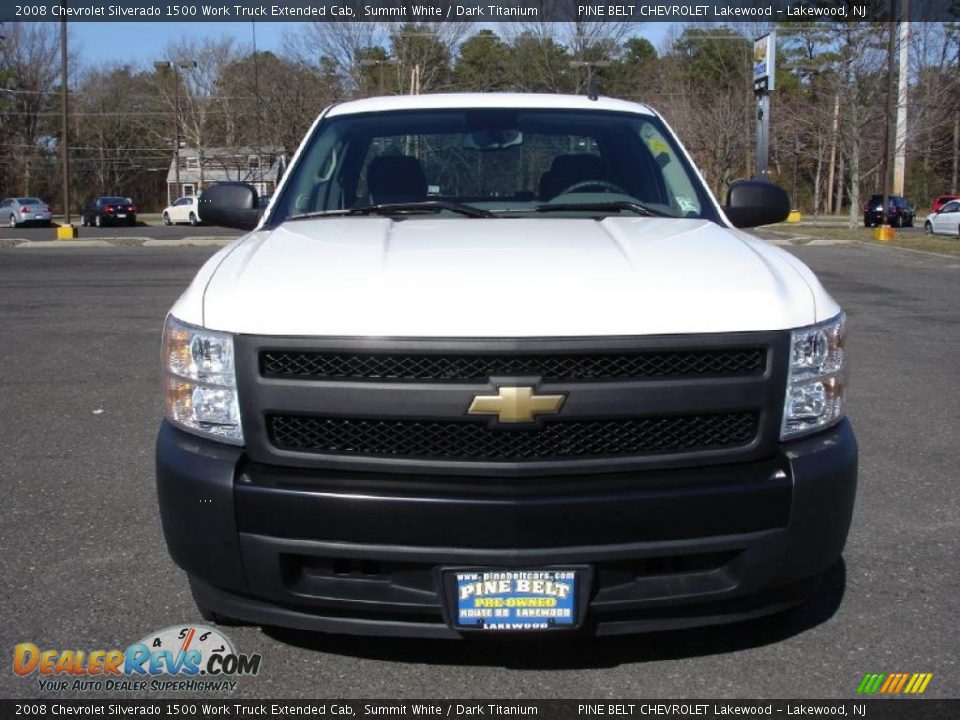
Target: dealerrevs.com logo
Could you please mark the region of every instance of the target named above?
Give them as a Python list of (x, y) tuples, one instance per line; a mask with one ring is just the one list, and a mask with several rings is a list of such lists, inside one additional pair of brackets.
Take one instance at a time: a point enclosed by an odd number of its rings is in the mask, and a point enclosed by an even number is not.
[(116, 649), (108, 650), (42, 649), (32, 643), (20, 643), (14, 647), (13, 669), (15, 674), (25, 678), (36, 676), (39, 689), (47, 691), (233, 691), (238, 683), (234, 678), (259, 674), (262, 657), (258, 654), (243, 654), (236, 652), (232, 641), (219, 630), (201, 625), (171, 626), (149, 635), (122, 650)]

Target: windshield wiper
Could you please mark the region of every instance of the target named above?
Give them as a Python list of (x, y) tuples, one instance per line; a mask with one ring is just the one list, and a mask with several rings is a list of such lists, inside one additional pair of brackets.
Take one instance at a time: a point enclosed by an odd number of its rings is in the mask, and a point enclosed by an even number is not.
[(447, 200), (426, 200), (410, 202), (374, 204), (338, 210), (312, 212), (291, 216), (286, 220), (296, 220), (334, 216), (383, 215), (429, 212), (439, 212), (446, 210), (473, 218), (492, 218), (497, 216), (492, 212), (466, 204)]
[(610, 212), (615, 211), (629, 211), (647, 217), (676, 217), (656, 210), (638, 202), (622, 200), (617, 201), (574, 203), (543, 204), (535, 206), (532, 210), (539, 213), (582, 211)]

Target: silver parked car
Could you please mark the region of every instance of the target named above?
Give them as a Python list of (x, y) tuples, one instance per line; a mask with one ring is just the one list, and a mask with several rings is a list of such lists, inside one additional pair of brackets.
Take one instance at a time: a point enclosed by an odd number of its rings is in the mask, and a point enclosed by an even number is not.
[(953, 200), (946, 203), (938, 210), (928, 215), (924, 224), (924, 229), (927, 234), (941, 234), (955, 236), (960, 235), (960, 200)]
[(52, 214), (49, 206), (43, 200), (33, 197), (22, 197), (20, 198), (7, 198), (0, 202), (0, 221), (7, 223), (9, 227), (14, 228), (24, 225), (30, 224), (49, 225), (52, 220)]

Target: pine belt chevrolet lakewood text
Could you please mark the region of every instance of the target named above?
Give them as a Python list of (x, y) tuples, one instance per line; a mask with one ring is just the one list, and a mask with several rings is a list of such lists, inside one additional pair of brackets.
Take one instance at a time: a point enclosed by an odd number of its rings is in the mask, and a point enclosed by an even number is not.
[(198, 206), (202, 221), (251, 230), (211, 258), (169, 312), (162, 340), (165, 414), (156, 449), (158, 495), (166, 540), (205, 618), (336, 632), (434, 637), (547, 632), (621, 633), (734, 621), (784, 609), (803, 600), (841, 554), (850, 524), (857, 474), (857, 446), (844, 412), (844, 314), (807, 267), (792, 256), (737, 229), (781, 221), (790, 209), (785, 193), (767, 182), (736, 182), (720, 207), (662, 117), (645, 106), (604, 98), (506, 94), (370, 98), (330, 107), (316, 120), (264, 212), (253, 186), (230, 182), (206, 189)]

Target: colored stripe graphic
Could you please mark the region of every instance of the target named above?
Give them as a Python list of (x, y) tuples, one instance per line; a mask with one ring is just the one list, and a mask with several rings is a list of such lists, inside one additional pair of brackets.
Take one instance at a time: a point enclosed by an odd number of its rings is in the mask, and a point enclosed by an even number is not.
[(891, 691), (892, 687), (895, 686), (896, 682), (899, 680), (900, 674), (894, 673), (889, 675), (886, 680), (883, 684), (879, 691), (881, 694), (885, 694)]
[(907, 681), (909, 676), (907, 673), (903, 673), (900, 678), (895, 687), (891, 689), (890, 693), (900, 693), (904, 685)]
[(923, 694), (933, 677), (933, 673), (866, 673), (857, 688), (857, 694), (872, 694), (877, 693), (890, 695), (895, 694)]
[(864, 677), (860, 685), (857, 690), (858, 693), (863, 694), (874, 694), (879, 688), (886, 675), (882, 673), (867, 673)]
[(911, 680), (913, 688), (906, 691), (915, 694), (919, 694), (923, 693), (933, 676), (932, 673), (921, 673), (915, 675), (917, 681)]

